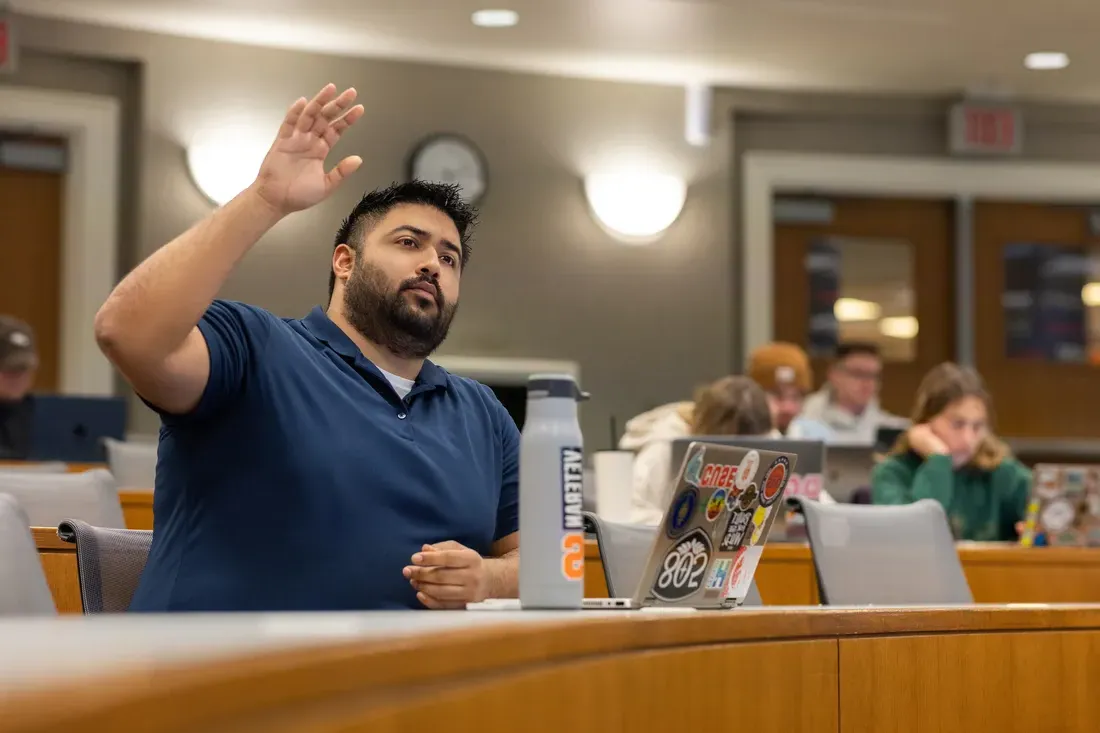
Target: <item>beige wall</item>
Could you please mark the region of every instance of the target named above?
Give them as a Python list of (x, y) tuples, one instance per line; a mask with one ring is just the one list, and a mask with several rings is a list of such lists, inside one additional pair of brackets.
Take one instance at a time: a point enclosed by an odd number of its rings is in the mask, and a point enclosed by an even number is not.
[[(650, 405), (686, 396), (694, 385), (729, 371), (735, 318), (731, 293), (730, 138), (720, 127), (709, 150), (692, 149), (683, 140), (682, 91), (676, 88), (584, 81), (322, 56), (152, 35), (24, 18), (20, 41), (44, 58), (70, 56), (138, 62), (141, 67), (140, 141), (125, 141), (136, 153), (139, 184), (122, 207), (136, 216), (136, 250), (143, 257), (208, 213), (211, 207), (192, 185), (184, 161), (184, 143), (203, 125), (253, 118), (269, 136), (288, 102), (329, 82), (357, 86), (368, 112), (336, 151), (363, 155), (366, 165), (330, 202), (283, 223), (257, 246), (226, 286), (221, 296), (252, 302), (285, 316), (298, 316), (325, 300), (332, 235), (362, 191), (403, 178), (406, 153), (420, 138), (437, 131), (457, 131), (479, 143), (489, 162), (491, 179), (473, 261), (464, 276), (461, 309), (443, 353), (577, 360), (594, 399), (583, 408), (583, 425), (591, 449), (606, 448), (610, 415), (622, 421)], [(640, 156), (684, 174), (692, 182), (683, 215), (658, 245), (624, 247), (605, 234), (588, 215), (581, 185), (582, 172), (623, 154)], [(155, 416), (135, 403), (135, 430), (155, 430)], [(730, 116), (718, 110), (719, 125)]]

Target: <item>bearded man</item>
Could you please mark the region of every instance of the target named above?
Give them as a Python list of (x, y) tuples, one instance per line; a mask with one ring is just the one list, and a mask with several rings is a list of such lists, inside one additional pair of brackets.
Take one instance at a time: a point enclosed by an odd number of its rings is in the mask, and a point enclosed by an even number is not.
[(97, 314), (95, 328), (99, 346), (162, 421), (154, 501), (155, 527), (150, 554), (131, 611), (274, 611), (451, 608), (517, 593), (519, 430), (488, 387), (447, 372), (426, 359), (445, 339), (456, 310), (476, 214), (451, 186), (415, 181), (366, 194), (341, 226), (331, 261), (328, 309), (316, 308), (303, 319), (281, 319), (257, 307), (215, 298), (238, 262), (280, 219), (318, 204), (361, 165), (360, 157), (347, 157), (326, 173), (325, 159), (344, 131), (364, 114), (353, 88), (340, 93), (330, 83), (311, 100), (300, 99), (291, 106), (253, 184), (230, 202), (149, 257), (120, 283)]

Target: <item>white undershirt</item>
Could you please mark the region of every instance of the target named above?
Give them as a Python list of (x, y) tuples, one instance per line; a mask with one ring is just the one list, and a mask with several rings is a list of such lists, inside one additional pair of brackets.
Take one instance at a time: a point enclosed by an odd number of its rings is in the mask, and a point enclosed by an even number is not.
[(390, 383), (398, 395), (402, 400), (407, 396), (415, 384), (415, 380), (411, 380), (380, 369), (382, 373)]

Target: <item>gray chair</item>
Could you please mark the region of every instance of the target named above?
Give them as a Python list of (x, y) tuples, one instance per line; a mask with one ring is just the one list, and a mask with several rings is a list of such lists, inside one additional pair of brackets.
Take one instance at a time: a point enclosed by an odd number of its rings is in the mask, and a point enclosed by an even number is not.
[(97, 526), (124, 528), (125, 523), (117, 488), (110, 473), (102, 468), (78, 473), (0, 473), (0, 491), (13, 495), (27, 515), (31, 526), (55, 527), (68, 518), (76, 518)]
[[(596, 538), (604, 571), (609, 597), (620, 598), (633, 596), (640, 582), (659, 528), (653, 526), (612, 522), (601, 518), (590, 512), (585, 512), (586, 525)], [(761, 606), (762, 602), (754, 580), (743, 604), (749, 606)]]
[(898, 506), (837, 504), (829, 505), (793, 498), (788, 502), (804, 514), (817, 577), (821, 602), (828, 605), (944, 605), (973, 603), (973, 598), (963, 571), (944, 510), (938, 502), (928, 499)]
[(151, 531), (96, 527), (79, 520), (67, 520), (59, 524), (58, 535), (62, 540), (76, 544), (78, 575), (84, 614), (121, 613), (128, 610), (147, 560), (153, 535)]
[(26, 514), (12, 495), (0, 493), (0, 616), (50, 616), (58, 614), (48, 585)]
[(68, 469), (67, 463), (55, 461), (53, 462), (30, 462), (23, 464), (6, 464), (0, 467), (0, 474), (11, 473), (66, 473)]
[(141, 442), (121, 441), (105, 437), (104, 442), (106, 450), (108, 467), (115, 480), (117, 487), (125, 489), (153, 489), (155, 484), (158, 444), (154, 442)]

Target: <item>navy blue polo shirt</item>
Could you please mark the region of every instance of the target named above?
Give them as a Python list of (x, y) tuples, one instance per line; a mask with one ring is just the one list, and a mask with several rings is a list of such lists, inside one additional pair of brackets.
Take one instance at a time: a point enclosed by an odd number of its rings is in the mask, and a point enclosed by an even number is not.
[(382, 373), (318, 307), (302, 320), (283, 320), (257, 307), (216, 300), (198, 324), (210, 350), (210, 379), (197, 407), (184, 417), (163, 414), (154, 502), (155, 530), (150, 555), (130, 609), (137, 611), (333, 610), (422, 608), (402, 570), (423, 544), (454, 540), (487, 556), (494, 541), (518, 531), (518, 429), (490, 389), (426, 361), (410, 393), (402, 400)]

